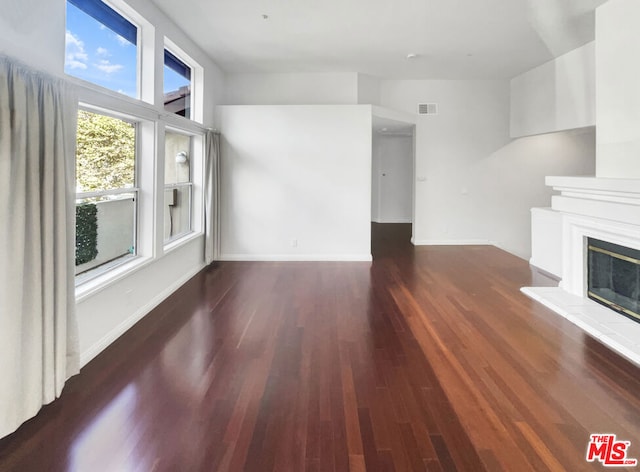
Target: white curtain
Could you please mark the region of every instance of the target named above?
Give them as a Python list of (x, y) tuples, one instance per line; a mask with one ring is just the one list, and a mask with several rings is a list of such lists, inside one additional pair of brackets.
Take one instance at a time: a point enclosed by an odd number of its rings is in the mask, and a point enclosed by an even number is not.
[(220, 140), (220, 134), (213, 131), (206, 132), (205, 146), (206, 148), (205, 161), (205, 262), (207, 265), (219, 258), (220, 246)]
[(74, 279), (75, 224), (74, 191), (75, 133), (77, 117), (77, 100), (72, 89), (62, 80), (33, 71), (5, 57), (0, 58), (0, 438), (12, 432), (23, 422), (37, 414), (40, 408), (60, 395), (66, 379), (79, 371), (78, 339), (75, 315)]

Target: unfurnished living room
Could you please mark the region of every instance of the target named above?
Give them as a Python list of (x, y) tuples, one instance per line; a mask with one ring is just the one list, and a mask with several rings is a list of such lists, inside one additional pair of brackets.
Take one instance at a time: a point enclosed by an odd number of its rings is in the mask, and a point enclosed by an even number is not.
[(638, 0), (347, 0), (343, 1), (123, 0), (0, 0), (0, 374), (0, 471), (148, 472), (177, 471), (525, 471), (636, 470), (640, 453), (640, 15)]

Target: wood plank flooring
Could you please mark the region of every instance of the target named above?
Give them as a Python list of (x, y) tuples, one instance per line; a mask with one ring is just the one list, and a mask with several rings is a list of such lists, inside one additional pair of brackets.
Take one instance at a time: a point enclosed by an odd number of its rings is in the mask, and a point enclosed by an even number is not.
[(417, 247), (408, 243), (409, 225), (373, 225), (374, 263), (277, 263), (225, 262), (200, 273), (70, 380), (60, 398), (10, 436), (0, 440), (0, 471), (407, 471), (558, 471), (605, 470), (599, 463), (586, 463), (585, 454), (590, 433), (612, 433), (631, 442), (629, 457), (640, 458), (640, 370), (583, 333), (580, 329), (521, 294), (519, 288), (532, 282), (528, 263), (493, 247)]

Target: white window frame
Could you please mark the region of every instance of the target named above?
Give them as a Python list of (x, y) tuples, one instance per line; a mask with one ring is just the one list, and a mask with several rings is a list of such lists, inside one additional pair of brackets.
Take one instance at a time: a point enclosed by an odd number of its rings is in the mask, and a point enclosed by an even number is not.
[(167, 50), (191, 69), (191, 93), (190, 102), (191, 100), (190, 118), (185, 118), (178, 115), (173, 115), (183, 120), (192, 121), (202, 124), (204, 117), (203, 101), (204, 75), (204, 70), (202, 66), (172, 41), (166, 37), (164, 39), (164, 48), (162, 52), (162, 64), (163, 68), (161, 92), (161, 98), (158, 99), (164, 109), (164, 50)]
[[(76, 302), (80, 302), (140, 270), (170, 252), (201, 236), (203, 232), (204, 206), (204, 137), (206, 130), (202, 124), (204, 120), (204, 69), (182, 49), (164, 36), (157, 38), (155, 27), (122, 0), (106, 0), (105, 3), (138, 27), (138, 73), (139, 99), (134, 98), (70, 75), (65, 75), (68, 81), (75, 84), (78, 92), (79, 108), (136, 123), (136, 229), (136, 255), (90, 278), (76, 279)], [(164, 188), (165, 130), (191, 135), (191, 157), (190, 161), (191, 193), (190, 232), (165, 244), (163, 214)], [(163, 76), (165, 48), (169, 50), (192, 69), (192, 87), (191, 94), (192, 106), (190, 119), (164, 111)], [(135, 189), (125, 189), (130, 192)]]
[[(97, 90), (135, 101), (141, 100), (150, 104), (154, 104), (153, 52), (154, 48), (155, 28), (143, 17), (122, 0), (100, 0), (125, 19), (137, 27), (136, 52), (137, 56), (136, 65), (136, 97), (131, 97), (89, 81), (65, 73), (66, 78), (85, 87), (93, 88)], [(67, 4), (67, 0), (65, 0), (65, 9)], [(66, 17), (65, 19), (65, 31), (66, 29)]]
[(136, 125), (136, 144), (135, 187), (122, 189), (126, 193), (136, 191), (135, 213), (136, 219), (134, 231), (136, 252), (130, 257), (125, 257), (117, 264), (105, 264), (76, 277), (76, 301), (80, 301), (151, 262), (156, 255), (156, 246), (154, 237), (155, 229), (154, 200), (157, 128), (158, 124), (158, 115), (150, 106), (126, 96), (115, 93), (106, 93), (101, 87), (84, 86), (78, 87), (79, 109), (120, 119)]
[(134, 250), (132, 254), (123, 256), (110, 262), (97, 266), (75, 276), (76, 287), (99, 277), (108, 272), (124, 264), (126, 264), (136, 259), (139, 254), (138, 231), (139, 226), (138, 221), (140, 212), (139, 201), (140, 189), (139, 184), (140, 152), (141, 148), (140, 143), (140, 132), (142, 120), (133, 116), (127, 115), (111, 110), (93, 106), (85, 103), (80, 103), (78, 109), (84, 111), (117, 119), (124, 121), (133, 125), (135, 129), (134, 187), (122, 187), (114, 189), (86, 192), (76, 192), (75, 201), (112, 195), (130, 194), (134, 194), (134, 207), (133, 238), (132, 242)]

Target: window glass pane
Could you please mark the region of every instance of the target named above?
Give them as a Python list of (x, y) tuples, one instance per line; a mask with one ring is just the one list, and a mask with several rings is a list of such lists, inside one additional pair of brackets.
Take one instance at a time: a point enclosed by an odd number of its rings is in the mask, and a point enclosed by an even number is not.
[(191, 232), (190, 214), (191, 216), (191, 185), (175, 187), (165, 187), (165, 241), (171, 240)]
[(164, 106), (166, 111), (183, 116), (187, 118), (191, 118), (191, 68), (170, 52), (165, 49), (164, 66)]
[(100, 0), (67, 0), (67, 9), (65, 67), (65, 73), (132, 97), (137, 98), (138, 69), (137, 62), (137, 27), (116, 12)]
[(125, 193), (127, 194), (112, 195), (76, 200), (76, 275), (80, 274), (97, 267), (115, 263), (125, 257), (135, 254), (135, 193)]
[[(76, 203), (76, 275), (83, 274), (94, 268), (107, 269), (122, 262), (126, 258), (135, 254), (136, 226), (135, 152), (136, 146), (136, 126), (124, 120), (86, 111), (80, 109), (78, 116), (76, 167), (76, 190), (79, 194)], [(88, 274), (76, 280), (82, 281)]]
[(165, 137), (165, 184), (185, 183), (190, 181), (190, 165), (191, 137), (177, 133), (167, 131)]
[(76, 186), (78, 192), (89, 192), (109, 190), (119, 188), (130, 188), (135, 186), (135, 147), (136, 137), (134, 124), (119, 119), (81, 110), (78, 115), (77, 148), (76, 159)]
[(164, 232), (165, 241), (169, 241), (188, 233), (191, 231), (191, 154), (191, 136), (170, 131), (166, 131), (165, 136), (165, 192), (164, 219), (165, 223)]

